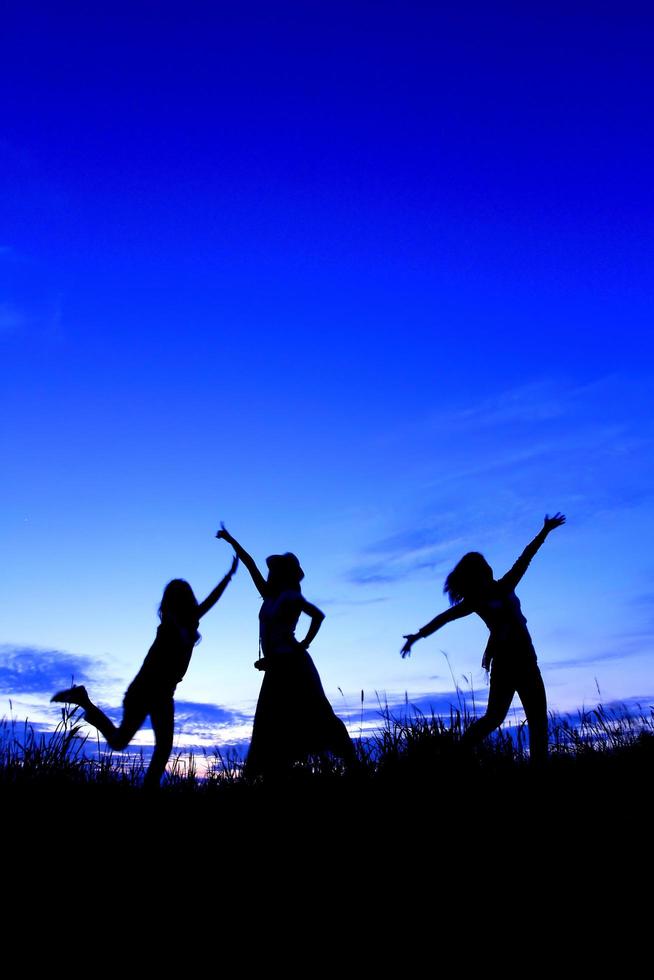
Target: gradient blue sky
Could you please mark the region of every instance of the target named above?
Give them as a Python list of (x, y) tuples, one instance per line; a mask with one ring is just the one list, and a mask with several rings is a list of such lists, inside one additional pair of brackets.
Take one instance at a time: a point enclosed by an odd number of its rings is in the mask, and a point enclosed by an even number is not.
[[(480, 663), (486, 628), (473, 618), (452, 625), (400, 660), (401, 637), (443, 609), (442, 581), (465, 550), (482, 550), (500, 575), (537, 531), (546, 512), (565, 511), (570, 522), (549, 539), (519, 589), (553, 706), (566, 711), (602, 698), (654, 701), (652, 369), (652, 13), (626, 4), (242, 3), (23, 4), (3, 10), (0, 251), (1, 451), (0, 696), (43, 725), (58, 718), (46, 699), (74, 673), (106, 704), (118, 704), (154, 636), (164, 583), (181, 575), (203, 596), (229, 567), (229, 549), (212, 537), (221, 519), (256, 557), (293, 549), (306, 567), (305, 593), (328, 613), (312, 652), (337, 711), (375, 717), (376, 696), (446, 707), (456, 681), (485, 691)], [(244, 569), (202, 626), (203, 639), (181, 688), (180, 744), (244, 739), (261, 679), (251, 666), (257, 650), (257, 596)]]

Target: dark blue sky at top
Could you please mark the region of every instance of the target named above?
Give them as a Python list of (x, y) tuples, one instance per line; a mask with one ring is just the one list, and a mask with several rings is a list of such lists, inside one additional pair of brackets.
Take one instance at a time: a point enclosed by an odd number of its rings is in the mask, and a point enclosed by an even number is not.
[[(293, 322), (313, 308), (312, 335), (349, 317), (363, 318), (364, 331), (391, 302), (395, 312), (429, 330), (436, 299), (423, 309), (426, 292), (436, 296), (454, 330), (463, 328), (476, 298), (487, 329), (507, 340), (534, 294), (549, 306), (563, 305), (571, 290), (610, 308), (620, 302), (623, 288), (647, 290), (645, 253), (652, 207), (651, 66), (651, 20), (598, 4), (567, 14), (508, 5), (350, 4), (191, 4), (182, 12), (177, 4), (145, 4), (96, 9), (80, 4), (18, 8), (17, 24), (5, 23), (3, 149), (14, 192), (4, 200), (5, 232), (19, 252), (38, 240), (44, 302), (69, 289), (76, 291), (80, 320), (102, 289), (103, 315), (119, 336), (143, 325), (139, 308), (126, 317), (132, 291), (150, 290), (161, 342), (180, 332), (190, 303), (196, 316), (209, 322), (217, 307), (252, 330), (264, 312)], [(585, 352), (589, 369), (621, 349), (601, 331)], [(576, 354), (585, 323), (562, 323), (560, 334)], [(474, 271), (483, 295), (452, 299), (457, 287)], [(500, 316), (492, 301), (510, 279), (515, 306)], [(520, 338), (524, 357), (543, 349), (536, 322), (530, 339)], [(14, 271), (18, 293), (34, 294), (30, 273)], [(472, 328), (479, 361), (489, 354), (482, 331)], [(146, 326), (141, 343), (154, 348), (156, 338)], [(476, 351), (466, 350), (474, 371)]]
[[(143, 410), (175, 430), (185, 426), (167, 410), (183, 375), (194, 383), (185, 395), (188, 408), (205, 409), (193, 390), (214, 386), (217, 425), (231, 386), (252, 383), (246, 411), (257, 425), (282, 385), (290, 413), (313, 411), (324, 425), (376, 384), (396, 386), (405, 412), (421, 413), (432, 404), (434, 384), (445, 398), (464, 401), (487, 387), (511, 387), (536, 371), (586, 378), (623, 365), (637, 370), (649, 320), (652, 216), (651, 17), (595, 3), (568, 11), (528, 9), (523, 5), (343, 4), (189, 4), (121, 4), (102, 10), (74, 4), (16, 5), (6, 18), (3, 51), (4, 103), (2, 139), (5, 318), (13, 361), (8, 385), (21, 395), (28, 380), (40, 401), (51, 396), (96, 401), (121, 399), (130, 406), (129, 426)], [(394, 397), (374, 405), (374, 425), (384, 425), (398, 413)], [(37, 323), (31, 341), (12, 346), (12, 326)], [(327, 419), (324, 386), (315, 382), (327, 371), (331, 382)]]
[[(0, 54), (3, 106), (0, 140), (0, 287), (5, 537), (13, 586), (4, 594), (11, 631), (0, 643), (117, 658), (127, 675), (144, 654), (161, 585), (176, 573), (192, 577), (196, 553), (203, 591), (229, 558), (221, 551), (199, 554), (194, 535), (224, 518), (256, 553), (306, 547), (315, 572), (306, 589), (347, 602), (354, 566), (383, 582), (389, 552), (452, 540), (441, 561), (452, 563), (485, 521), (495, 499), (503, 562), (509, 563), (536, 530), (545, 510), (571, 509), (570, 536), (585, 514), (629, 506), (647, 497), (652, 345), (652, 31), (654, 16), (644, 5), (578, 4), (569, 5), (392, 3), (137, 3), (108, 5), (13, 3), (4, 10)], [(377, 622), (397, 636), (429, 619), (440, 596), (427, 569), (428, 592), (392, 607), (388, 589), (342, 623)], [(223, 602), (235, 637), (249, 593), (240, 578)], [(448, 478), (447, 503), (460, 519), (444, 536), (432, 487)], [(598, 560), (604, 538), (571, 545), (576, 568)], [(238, 700), (225, 663), (216, 703)], [(642, 563), (642, 596), (654, 593), (654, 575), (643, 548)], [(546, 455), (550, 419), (566, 457)], [(37, 628), (27, 596), (33, 588), (45, 605)], [(66, 612), (65, 582), (83, 601), (83, 610)], [(394, 663), (388, 686), (400, 690), (408, 666)], [(356, 651), (376, 643), (361, 628)], [(348, 542), (329, 553), (340, 525)], [(501, 457), (505, 477), (487, 469)], [(350, 663), (352, 687), (364, 686)]]

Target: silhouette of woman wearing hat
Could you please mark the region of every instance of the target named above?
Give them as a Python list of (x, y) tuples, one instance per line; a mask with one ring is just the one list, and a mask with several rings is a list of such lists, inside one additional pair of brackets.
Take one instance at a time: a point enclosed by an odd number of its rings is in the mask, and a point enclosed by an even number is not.
[(515, 590), (533, 558), (551, 531), (565, 523), (565, 517), (558, 512), (553, 517), (545, 516), (542, 529), (528, 545), (509, 571), (496, 582), (492, 569), (481, 554), (474, 552), (465, 554), (446, 579), (444, 591), (449, 596), (451, 608), (437, 616), (414, 634), (405, 635), (406, 642), (401, 651), (402, 657), (408, 656), (415, 642), (432, 634), (448, 623), (476, 612), (489, 629), (490, 634), (482, 662), (484, 668), (491, 671), (489, 696), (486, 713), (471, 725), (463, 737), (464, 743), (473, 744), (487, 736), (504, 721), (516, 692), (524, 708), (529, 729), (530, 755), (532, 762), (543, 762), (547, 756), (548, 727), (546, 694), (533, 645)]
[[(355, 750), (344, 723), (336, 716), (324, 692), (318, 672), (307, 650), (321, 626), (325, 614), (303, 597), (300, 586), (304, 573), (296, 556), (291, 553), (269, 556), (266, 560), (269, 576), (265, 579), (253, 559), (222, 525), (216, 536), (228, 542), (249, 572), (263, 602), (259, 613), (261, 658), (254, 665), (265, 672), (256, 709), (251, 743), (246, 764), (246, 774), (250, 776), (278, 773), (311, 754), (330, 752), (350, 763), (355, 762)], [(311, 619), (305, 638), (298, 642), (294, 631), (302, 612)]]

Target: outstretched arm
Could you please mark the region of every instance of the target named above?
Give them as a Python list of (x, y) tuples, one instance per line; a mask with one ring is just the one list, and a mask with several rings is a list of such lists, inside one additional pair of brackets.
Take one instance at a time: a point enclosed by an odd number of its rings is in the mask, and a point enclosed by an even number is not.
[(266, 581), (256, 564), (254, 560), (232, 536), (221, 522), (221, 529), (216, 533), (216, 537), (227, 541), (233, 548), (237, 556), (243, 563), (249, 572), (256, 587), (263, 599), (266, 598), (267, 590)]
[(306, 650), (317, 634), (326, 615), (317, 607), (303, 599), (301, 607), (301, 611), (310, 617), (311, 621), (307, 634), (303, 640), (299, 641), (301, 646)]
[(419, 629), (417, 633), (404, 635), (406, 642), (401, 651), (402, 658), (404, 658), (410, 655), (412, 645), (419, 639), (429, 636), (448, 623), (471, 614), (474, 610), (464, 601), (458, 603), (436, 617), (423, 627)]
[(563, 514), (557, 513), (553, 517), (545, 516), (542, 529), (528, 545), (509, 571), (503, 576), (500, 582), (514, 590), (524, 575), (531, 561), (551, 531), (565, 523), (566, 519)]
[(238, 567), (239, 559), (235, 555), (230, 570), (212, 592), (198, 605), (198, 616), (200, 618), (213, 607), (222, 595)]

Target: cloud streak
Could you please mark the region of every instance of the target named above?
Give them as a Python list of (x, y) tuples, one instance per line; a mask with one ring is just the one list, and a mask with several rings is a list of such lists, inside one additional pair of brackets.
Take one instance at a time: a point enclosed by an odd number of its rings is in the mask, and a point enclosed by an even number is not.
[(482, 689), (479, 693), (466, 690), (451, 690), (423, 693), (416, 697), (410, 697), (406, 694), (380, 692), (376, 694), (374, 702), (364, 699), (363, 704), (346, 712), (338, 712), (348, 721), (352, 733), (356, 735), (356, 725), (361, 722), (368, 731), (374, 726), (380, 729), (384, 726), (387, 717), (402, 722), (423, 714), (427, 719), (432, 716), (449, 718), (452, 711), (472, 711), (474, 704), (477, 708), (485, 706), (487, 698), (487, 689)]
[(652, 465), (654, 436), (650, 413), (642, 410), (649, 396), (644, 387), (617, 375), (578, 387), (558, 381), (542, 381), (497, 394), (493, 397), (442, 414), (395, 433), (390, 441), (404, 442), (409, 492), (402, 508), (411, 516), (411, 524), (369, 542), (345, 576), (349, 581), (362, 586), (392, 582), (426, 569), (448, 571), (465, 550), (483, 550), (541, 518), (545, 506), (574, 513), (576, 526), (593, 521), (596, 516), (641, 506), (654, 498)]
[(572, 416), (579, 423), (596, 420), (599, 415), (614, 419), (620, 411), (626, 423), (632, 419), (632, 403), (649, 398), (649, 385), (645, 383), (638, 384), (633, 377), (624, 377), (617, 373), (582, 384), (572, 384), (561, 378), (545, 378), (497, 392), (490, 396), (468, 404), (440, 410), (437, 415), (431, 415), (399, 428), (387, 434), (386, 441), (404, 443), (423, 440), (435, 434), (440, 441), (452, 434), (459, 440), (460, 435), (473, 436), (482, 431), (484, 441), (488, 438), (487, 430), (500, 431), (508, 426), (513, 433), (524, 427), (530, 433), (537, 431), (556, 431), (559, 422), (567, 428)]
[(16, 695), (35, 694), (51, 695), (57, 689), (69, 685), (72, 679), (77, 683), (87, 683), (94, 679), (97, 668), (102, 666), (101, 662), (86, 656), (73, 654), (57, 650), (41, 649), (30, 647), (16, 647), (4, 644), (0, 648), (0, 694)]
[(390, 583), (400, 580), (408, 574), (426, 569), (432, 571), (448, 564), (448, 557), (457, 547), (462, 548), (463, 538), (450, 535), (450, 529), (445, 524), (447, 518), (431, 526), (403, 531), (381, 540), (370, 544), (365, 548), (363, 554), (374, 556), (377, 560), (363, 561), (348, 572), (348, 581), (361, 585)]
[(558, 669), (566, 669), (590, 666), (595, 664), (622, 660), (628, 657), (636, 655), (638, 651), (606, 651), (600, 653), (568, 658), (562, 660), (552, 661), (540, 661), (542, 666), (549, 670)]
[(253, 715), (211, 703), (176, 701), (175, 708), (176, 727), (186, 736), (191, 735), (201, 736), (204, 738), (217, 737), (227, 729), (252, 725)]

